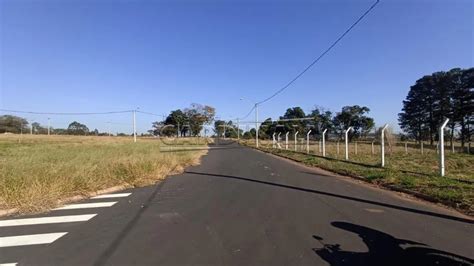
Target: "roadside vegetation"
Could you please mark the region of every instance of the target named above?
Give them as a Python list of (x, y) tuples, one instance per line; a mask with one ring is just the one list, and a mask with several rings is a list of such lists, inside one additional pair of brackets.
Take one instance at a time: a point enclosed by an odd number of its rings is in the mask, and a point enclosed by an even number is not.
[[(397, 146), (385, 155), (386, 165), (385, 169), (380, 167), (380, 147), (376, 146), (375, 152), (372, 156), (370, 144), (358, 143), (358, 151), (355, 155), (355, 143), (350, 144), (349, 162), (344, 160), (344, 143), (340, 143), (340, 152), (338, 156), (336, 143), (327, 143), (327, 157), (322, 157), (317, 142), (312, 143), (310, 147), (310, 154), (306, 154), (306, 145), (301, 145), (294, 152), (294, 146), (290, 145), (287, 151), (283, 145), (282, 149), (273, 148), (270, 140), (260, 140), (260, 150), (297, 161), (309, 166), (317, 167), (343, 175), (360, 177), (367, 181), (378, 185), (415, 192), (420, 196), (426, 196), (433, 200), (446, 204), (470, 215), (474, 215), (474, 156), (466, 153), (451, 153), (446, 150), (446, 177), (439, 176), (438, 163), (438, 157), (435, 150), (426, 148), (423, 155), (417, 148), (409, 147), (406, 154), (404, 146)], [(255, 147), (255, 142), (247, 139), (244, 144)]]
[(119, 185), (132, 186), (142, 186), (154, 183), (168, 175), (182, 171), (184, 167), (198, 163), (201, 156), (206, 153), (205, 147), (208, 142), (205, 138), (198, 141), (184, 138), (172, 140), (174, 144), (191, 144), (202, 148), (186, 150), (172, 150), (162, 149), (165, 144), (155, 138), (141, 138), (134, 144), (131, 137), (62, 136), (26, 135), (9, 134), (0, 136), (0, 209), (16, 208), (21, 212), (36, 212), (46, 210), (57, 205), (58, 201), (77, 195), (86, 195), (91, 192)]

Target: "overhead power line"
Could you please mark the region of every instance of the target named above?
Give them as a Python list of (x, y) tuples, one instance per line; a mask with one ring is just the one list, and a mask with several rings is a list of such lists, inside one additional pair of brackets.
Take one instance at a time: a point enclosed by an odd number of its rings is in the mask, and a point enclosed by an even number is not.
[(140, 111), (138, 110), (135, 112), (140, 113), (156, 116), (165, 117), (165, 115), (161, 114), (162, 115), (158, 114), (149, 112)]
[(252, 112), (255, 108), (255, 104), (253, 107), (253, 109), (252, 107), (249, 111), (244, 117), (238, 119), (242, 120), (246, 119)]
[(133, 112), (133, 110), (116, 111), (102, 112), (40, 112), (28, 111), (16, 110), (4, 109), (0, 109), (0, 111), (5, 112), (17, 113), (30, 114), (50, 115), (104, 115), (109, 114), (128, 113)]
[[(258, 105), (262, 104), (270, 100), (278, 95), (284, 91), (289, 87), (309, 70), (333, 49), (349, 32), (373, 10), (380, 1), (381, 0), (376, 0), (355, 22), (351, 24), (349, 28), (344, 32), (325, 50), (316, 58), (302, 71), (281, 88), (279, 89), (270, 96), (256, 103)], [(255, 108), (255, 105), (249, 112), (243, 119), (247, 118), (250, 114)]]
[(334, 47), (362, 20), (365, 16), (371, 12), (379, 2), (381, 0), (378, 0), (370, 6), (350, 27), (331, 44), (326, 50), (315, 59), (301, 72), (284, 86), (278, 90), (273, 94), (269, 97), (257, 103), (258, 104), (262, 104), (270, 100), (285, 90), (298, 79), (310, 69), (318, 62)]

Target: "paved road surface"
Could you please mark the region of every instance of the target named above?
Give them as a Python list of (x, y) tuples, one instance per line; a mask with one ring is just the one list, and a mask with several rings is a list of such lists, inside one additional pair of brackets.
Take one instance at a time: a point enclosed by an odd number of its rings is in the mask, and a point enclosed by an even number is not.
[(17, 263), (21, 265), (404, 265), (471, 265), (474, 257), (474, 228), (472, 220), (440, 207), (402, 198), (394, 193), (373, 188), (350, 179), (321, 173), (257, 151), (232, 144), (215, 147), (204, 157), (201, 165), (187, 169), (186, 173), (171, 177), (158, 185), (125, 191), (108, 196), (91, 199), (40, 215), (0, 219), (0, 263)]

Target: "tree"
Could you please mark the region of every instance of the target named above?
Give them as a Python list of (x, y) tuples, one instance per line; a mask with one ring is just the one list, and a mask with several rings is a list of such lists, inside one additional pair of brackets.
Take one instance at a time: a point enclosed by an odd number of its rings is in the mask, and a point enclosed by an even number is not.
[(31, 125), (32, 129), (32, 132), (37, 134), (47, 134), (47, 128), (42, 126), (41, 125), (41, 124), (37, 122), (33, 122)]
[(21, 117), (10, 115), (3, 115), (1, 116), (0, 117), (0, 133), (19, 133), (28, 131), (28, 126), (27, 128), (28, 123), (26, 119)]
[(364, 115), (370, 112), (370, 108), (363, 106), (355, 105), (353, 106), (344, 106), (340, 112), (333, 118), (333, 122), (336, 132), (341, 139), (348, 127), (353, 127), (353, 131), (349, 133), (348, 137), (350, 141), (354, 138), (358, 138), (362, 136), (366, 136), (374, 127), (374, 122), (373, 118)]
[(204, 124), (210, 124), (214, 120), (215, 112), (215, 108), (210, 106), (194, 103), (188, 108), (184, 109), (184, 112), (188, 119), (188, 125), (190, 128), (192, 136), (198, 136), (202, 130)]
[(459, 133), (462, 145), (464, 147), (465, 141), (471, 139), (472, 131), (470, 128), (472, 124), (474, 111), (474, 68), (466, 69), (454, 68), (447, 72), (436, 72), (430, 75), (427, 75), (416, 81), (415, 85), (411, 86), (408, 94), (403, 103), (402, 111), (399, 115), (399, 123), (402, 129), (412, 137), (420, 141), (428, 138), (431, 144), (438, 138), (438, 128), (445, 118), (451, 119), (448, 125), (450, 132), (449, 136), (452, 144), (456, 134), (456, 128), (460, 128)]
[(172, 111), (171, 111), (167, 118), (165, 119), (164, 124), (165, 125), (172, 125), (175, 127), (167, 127), (167, 132), (173, 132), (178, 135), (182, 136), (186, 136), (188, 129), (189, 128), (185, 126), (188, 124), (189, 120), (185, 113), (181, 110), (180, 109)]
[(314, 119), (315, 126), (314, 133), (317, 134), (322, 134), (322, 132), (326, 129), (331, 130), (333, 127), (333, 123), (332, 112), (322, 107), (317, 107), (317, 106), (310, 112), (310, 116), (315, 118)]
[(90, 132), (87, 126), (76, 121), (75, 121), (71, 123), (70, 123), (67, 129), (68, 134), (73, 135), (85, 135)]
[(285, 121), (279, 122), (279, 124), (284, 126), (279, 129), (283, 132), (287, 132), (290, 131), (294, 132), (298, 131), (301, 133), (305, 132), (306, 128), (306, 125), (309, 123), (305, 120), (301, 119), (306, 118), (306, 114), (305, 113), (301, 107), (294, 107), (292, 108), (288, 108), (283, 116), (280, 116), (280, 120), (291, 120), (289, 121)]

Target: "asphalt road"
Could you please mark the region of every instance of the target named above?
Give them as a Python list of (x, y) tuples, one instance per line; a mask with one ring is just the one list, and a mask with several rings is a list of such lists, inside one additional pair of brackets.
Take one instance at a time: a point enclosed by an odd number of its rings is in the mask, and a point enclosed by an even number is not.
[[(183, 174), (171, 177), (158, 185), (124, 191), (105, 198), (90, 199), (80, 203), (100, 203), (93, 205), (73, 205), (41, 215), (0, 219), (0, 263), (17, 263), (21, 265), (404, 265), (472, 265), (474, 257), (474, 227), (472, 219), (441, 207), (402, 197), (396, 193), (374, 188), (349, 178), (336, 176), (301, 166), (252, 149), (231, 144), (213, 147), (198, 166), (189, 168)], [(44, 217), (50, 217), (49, 224), (44, 224)]]

